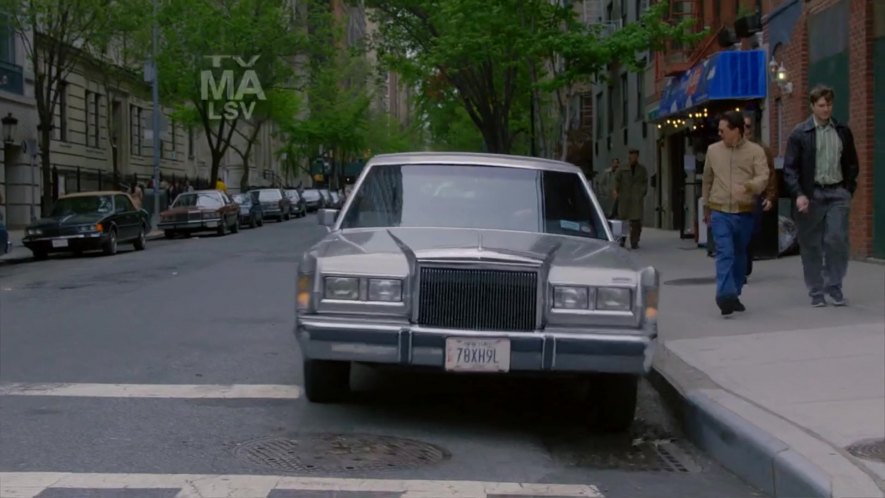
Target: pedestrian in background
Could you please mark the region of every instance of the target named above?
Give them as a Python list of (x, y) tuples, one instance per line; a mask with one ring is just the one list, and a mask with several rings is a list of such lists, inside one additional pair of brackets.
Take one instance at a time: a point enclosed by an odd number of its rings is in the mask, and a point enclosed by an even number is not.
[(728, 111), (722, 115), (719, 121), (719, 134), (722, 139), (708, 147), (703, 172), (702, 195), (705, 200), (704, 221), (711, 226), (716, 249), (716, 302), (723, 316), (747, 309), (739, 299), (746, 276), (747, 249), (754, 227), (753, 214), (758, 197), (767, 186), (769, 172), (765, 153), (761, 146), (745, 139), (745, 123), (743, 114), (737, 111)]
[(852, 132), (849, 127), (834, 120), (832, 114), (835, 93), (830, 87), (819, 85), (812, 89), (809, 96), (812, 116), (795, 128), (788, 139), (784, 162), (784, 180), (789, 193), (796, 199), (798, 236), (805, 283), (814, 308), (826, 306), (825, 294), (829, 295), (835, 306), (842, 306), (846, 304), (841, 285), (847, 270), (849, 255), (849, 225), (850, 203), (857, 186), (859, 163)]
[(599, 174), (596, 180), (596, 194), (607, 218), (617, 218), (617, 203), (614, 198), (615, 183), (616, 175), (620, 165), (620, 160), (616, 158), (612, 160), (610, 168)]
[[(761, 232), (762, 218), (763, 212), (768, 212), (777, 204), (778, 194), (777, 176), (774, 164), (774, 155), (769, 147), (759, 143), (766, 155), (769, 173), (769, 178), (764, 192), (762, 196), (758, 197), (754, 212), (754, 229), (749, 243), (747, 246), (747, 278), (752, 273), (755, 248), (757, 239)], [(754, 128), (753, 119), (749, 116), (745, 116), (745, 136), (747, 140), (757, 143), (754, 139)]]
[[(646, 168), (638, 162), (639, 152), (636, 148), (629, 150), (628, 160), (630, 164), (625, 168), (619, 168), (615, 178), (614, 200), (617, 205), (617, 218), (622, 220), (629, 221), (630, 227), (630, 240), (632, 249), (638, 249), (641, 234), (644, 200), (648, 186), (648, 176)], [(626, 242), (622, 239), (621, 246)]]

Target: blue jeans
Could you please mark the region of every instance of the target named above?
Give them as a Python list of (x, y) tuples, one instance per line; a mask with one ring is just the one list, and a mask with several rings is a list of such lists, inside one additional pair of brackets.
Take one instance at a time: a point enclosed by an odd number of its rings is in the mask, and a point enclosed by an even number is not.
[(724, 299), (740, 297), (745, 280), (747, 267), (747, 249), (755, 226), (753, 213), (726, 213), (718, 211), (711, 211), (711, 224), (716, 250), (716, 299)]

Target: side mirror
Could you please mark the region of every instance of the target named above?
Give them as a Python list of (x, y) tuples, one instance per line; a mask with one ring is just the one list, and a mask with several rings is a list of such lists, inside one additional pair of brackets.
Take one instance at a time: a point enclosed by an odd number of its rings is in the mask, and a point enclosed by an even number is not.
[(320, 209), (318, 212), (318, 221), (320, 225), (328, 227), (332, 227), (336, 220), (338, 214), (338, 210), (334, 209)]
[(624, 232), (624, 220), (608, 220), (609, 225), (613, 236), (615, 241), (619, 243), (626, 238), (626, 234)]

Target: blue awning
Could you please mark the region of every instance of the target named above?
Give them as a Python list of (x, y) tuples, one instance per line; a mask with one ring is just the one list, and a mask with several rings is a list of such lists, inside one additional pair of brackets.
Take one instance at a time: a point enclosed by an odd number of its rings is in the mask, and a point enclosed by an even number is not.
[(679, 76), (673, 77), (667, 82), (662, 93), (657, 120), (677, 114), (708, 102), (722, 100), (749, 100), (766, 98), (767, 92), (767, 72), (766, 55), (764, 50), (748, 50), (746, 51), (724, 51), (718, 52)]

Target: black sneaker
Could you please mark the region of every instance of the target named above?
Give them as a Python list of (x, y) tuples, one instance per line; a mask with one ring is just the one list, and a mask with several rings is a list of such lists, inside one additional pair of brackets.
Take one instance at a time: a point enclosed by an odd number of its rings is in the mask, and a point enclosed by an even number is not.
[(823, 295), (819, 296), (813, 296), (811, 305), (814, 307), (826, 307), (827, 303)]
[(733, 307), (734, 311), (741, 312), (745, 312), (746, 308), (739, 299), (736, 299), (733, 304)]
[(845, 306), (846, 302), (842, 293), (840, 290), (833, 290), (828, 293), (834, 306)]
[(735, 307), (736, 299), (730, 298), (717, 298), (717, 304), (721, 311), (721, 316), (727, 316), (732, 315), (736, 308)]

